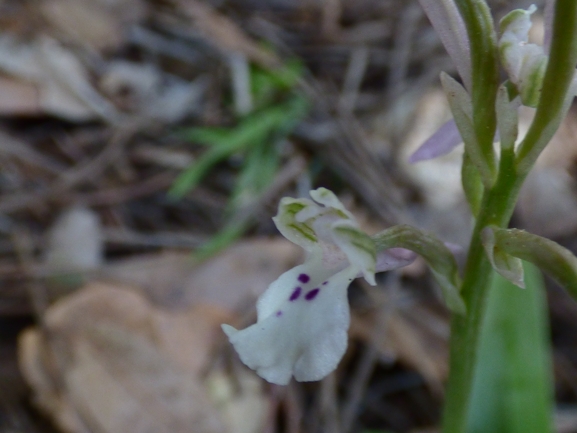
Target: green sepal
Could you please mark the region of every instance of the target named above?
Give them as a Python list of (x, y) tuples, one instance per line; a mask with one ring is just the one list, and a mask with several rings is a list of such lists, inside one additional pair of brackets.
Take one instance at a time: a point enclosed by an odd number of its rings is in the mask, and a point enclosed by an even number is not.
[(462, 314), (466, 314), (466, 306), (459, 292), (461, 283), (455, 258), (449, 249), (437, 238), (431, 234), (407, 225), (398, 225), (385, 230), (373, 236), (377, 248), (377, 252), (391, 248), (399, 247), (407, 249), (421, 255), (430, 268), (437, 282), (441, 288), (444, 300), (448, 308), (455, 313)]

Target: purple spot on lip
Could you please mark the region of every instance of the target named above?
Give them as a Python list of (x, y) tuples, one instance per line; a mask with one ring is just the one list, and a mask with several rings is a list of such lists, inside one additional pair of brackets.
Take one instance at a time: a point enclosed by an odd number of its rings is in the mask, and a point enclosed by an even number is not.
[(276, 317), (280, 317), (282, 315), (282, 311), (280, 310), (276, 312)]
[(321, 284), (325, 285), (328, 284), (328, 281), (326, 281)]
[(309, 275), (305, 274), (301, 274), (298, 276), (298, 280), (303, 283), (305, 283), (309, 282), (310, 278)]
[(298, 299), (300, 295), (302, 290), (301, 287), (296, 287), (291, 295), (289, 299), (290, 301), (294, 301)]
[(305, 299), (308, 301), (313, 300), (318, 294), (320, 290), (319, 288), (316, 288), (310, 291), (305, 295)]

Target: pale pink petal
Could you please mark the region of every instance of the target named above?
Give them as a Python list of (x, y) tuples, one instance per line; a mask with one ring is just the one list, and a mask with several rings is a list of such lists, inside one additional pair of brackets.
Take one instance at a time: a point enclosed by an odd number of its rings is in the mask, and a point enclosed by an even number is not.
[(544, 36), (543, 47), (546, 55), (550, 54), (549, 53), (552, 36), (553, 26), (555, 7), (555, 0), (546, 0), (544, 10)]
[(400, 268), (411, 264), (416, 258), (417, 254), (407, 249), (401, 248), (391, 248), (377, 253), (376, 266), (376, 272), (384, 272)]
[(435, 30), (456, 67), (462, 79), (467, 90), (471, 91), (471, 70), (470, 45), (466, 28), (461, 16), (456, 5), (453, 0), (419, 0), (420, 4)]
[(464, 248), (461, 245), (449, 242), (444, 242), (444, 244), (451, 252), (454, 256), (458, 255), (464, 252)]
[(432, 159), (449, 153), (456, 147), (463, 142), (455, 122), (453, 118), (444, 124), (409, 157), (409, 163), (415, 163), (420, 161)]

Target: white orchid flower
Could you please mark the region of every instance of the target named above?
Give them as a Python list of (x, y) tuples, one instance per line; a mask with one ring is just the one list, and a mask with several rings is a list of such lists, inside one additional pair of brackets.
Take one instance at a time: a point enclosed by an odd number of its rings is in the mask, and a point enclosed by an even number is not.
[(371, 284), (375, 285), (375, 272), (399, 267), (411, 263), (415, 255), (407, 250), (393, 248), (377, 256), (374, 241), (359, 228), (355, 219), (332, 192), (323, 187), (309, 193), (314, 200), (285, 198), (281, 200), (277, 216), (273, 219), (280, 232), (289, 240), (305, 249), (307, 258), (304, 263), (284, 273), (262, 294), (257, 303), (257, 323), (243, 330), (238, 330), (228, 325), (221, 326), (244, 363), (267, 381), (286, 386), (293, 375), (297, 381), (311, 381), (320, 380), (335, 369), (346, 350), (350, 316), (346, 289), (354, 278), (362, 276)]
[(535, 5), (531, 5), (528, 10), (517, 9), (506, 15), (500, 22), (501, 35), (499, 41), (499, 50), (503, 66), (507, 72), (512, 83), (516, 85), (524, 105), (535, 107), (538, 102), (548, 59), (543, 46), (528, 42), (531, 23), (530, 17), (537, 9)]

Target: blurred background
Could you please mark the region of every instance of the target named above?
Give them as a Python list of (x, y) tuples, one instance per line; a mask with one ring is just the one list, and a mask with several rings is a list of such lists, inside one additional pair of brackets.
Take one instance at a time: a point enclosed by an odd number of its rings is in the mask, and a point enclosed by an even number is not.
[[(242, 328), (255, 321), (254, 301), (280, 274), (302, 260), (301, 251), (279, 235), (271, 219), (282, 196), (302, 197), (319, 185), (334, 190), (370, 234), (397, 223), (414, 224), (466, 250), (472, 220), (460, 186), (461, 148), (441, 158), (410, 165), (407, 158), (451, 116), (437, 77), (442, 70), (455, 76), (455, 69), (416, 1), (369, 0), (0, 0), (0, 432), (183, 433), (436, 432), (447, 373), (448, 316), (424, 262), (381, 275), (375, 288), (356, 281), (349, 290), (352, 313), (349, 348), (337, 371), (321, 382), (271, 386), (242, 365), (219, 327), (223, 321)], [(511, 224), (555, 240), (577, 252), (577, 117), (573, 109), (527, 181)], [(557, 432), (577, 432), (577, 307), (561, 289), (549, 283)], [(529, 1), (489, 1), (496, 20), (515, 7), (528, 7)], [(537, 12), (533, 17), (535, 40), (542, 38), (542, 21)], [(529, 109), (520, 116), (527, 125), (532, 115)]]

